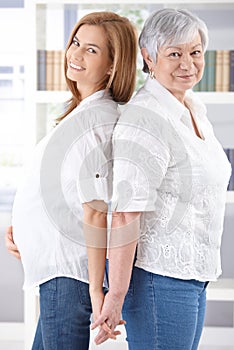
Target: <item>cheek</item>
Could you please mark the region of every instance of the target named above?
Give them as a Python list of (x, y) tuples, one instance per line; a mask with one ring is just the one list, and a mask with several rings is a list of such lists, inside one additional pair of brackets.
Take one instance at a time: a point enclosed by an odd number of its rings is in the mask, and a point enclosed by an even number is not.
[(204, 64), (200, 64), (199, 66), (198, 64), (198, 74), (199, 78), (203, 76), (205, 65)]
[(65, 56), (65, 60), (67, 61), (68, 64), (69, 58), (70, 56), (69, 51), (67, 51)]
[(67, 51), (66, 54), (66, 58), (67, 60), (71, 57), (73, 49), (72, 46), (70, 46)]

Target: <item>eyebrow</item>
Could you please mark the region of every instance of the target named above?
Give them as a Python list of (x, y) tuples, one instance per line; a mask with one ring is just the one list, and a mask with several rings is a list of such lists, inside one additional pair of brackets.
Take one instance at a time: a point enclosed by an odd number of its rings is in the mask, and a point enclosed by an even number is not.
[[(171, 49), (176, 49), (181, 50), (181, 48), (176, 46), (170, 46), (166, 48), (166, 50)], [(202, 44), (200, 43), (195, 45), (191, 48), (194, 49), (198, 46), (202, 46)]]
[[(84, 45), (91, 46), (98, 48), (100, 51), (101, 49), (98, 45), (91, 43), (84, 43)], [(79, 43), (80, 41), (75, 34), (74, 39), (76, 39)]]

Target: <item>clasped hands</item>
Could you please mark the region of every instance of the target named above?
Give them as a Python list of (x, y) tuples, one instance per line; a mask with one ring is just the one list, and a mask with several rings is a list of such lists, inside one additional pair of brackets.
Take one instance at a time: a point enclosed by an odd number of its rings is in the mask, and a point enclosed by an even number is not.
[(91, 331), (99, 327), (99, 331), (97, 335), (94, 340), (97, 345), (98, 345), (104, 342), (108, 339), (116, 339), (117, 335), (119, 335), (122, 333), (118, 330), (115, 330), (116, 326), (127, 323), (121, 319), (121, 314), (124, 298), (123, 296), (114, 294), (110, 290), (104, 295), (103, 291), (99, 291), (90, 292), (91, 299), (93, 311), (94, 322), (91, 326)]

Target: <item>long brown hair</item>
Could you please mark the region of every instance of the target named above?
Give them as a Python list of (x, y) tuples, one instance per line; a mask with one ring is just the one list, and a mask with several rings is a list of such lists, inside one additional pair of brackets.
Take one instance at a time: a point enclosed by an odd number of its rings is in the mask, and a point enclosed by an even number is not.
[(136, 66), (137, 44), (137, 34), (135, 28), (127, 18), (116, 14), (112, 12), (93, 12), (80, 19), (73, 29), (70, 36), (65, 50), (64, 69), (67, 85), (72, 94), (71, 98), (67, 104), (67, 108), (64, 114), (56, 120), (58, 122), (65, 118), (81, 101), (81, 96), (76, 83), (68, 78), (66, 77), (67, 67), (66, 53), (73, 41), (75, 35), (80, 27), (85, 24), (101, 26), (104, 30), (106, 34), (110, 58), (112, 62), (112, 68), (111, 73), (106, 81), (102, 83), (101, 89), (109, 89), (114, 101), (124, 103), (128, 102), (131, 97), (135, 87), (136, 77)]

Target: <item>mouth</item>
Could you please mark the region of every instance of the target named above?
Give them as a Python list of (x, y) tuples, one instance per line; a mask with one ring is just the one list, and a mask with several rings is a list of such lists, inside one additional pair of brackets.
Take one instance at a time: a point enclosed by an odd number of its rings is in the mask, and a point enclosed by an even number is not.
[(75, 64), (71, 62), (70, 61), (69, 66), (73, 69), (74, 69), (78, 71), (83, 71), (86, 69), (82, 67)]
[(176, 77), (183, 79), (188, 80), (194, 77), (194, 74), (187, 74), (185, 75), (179, 75)]

